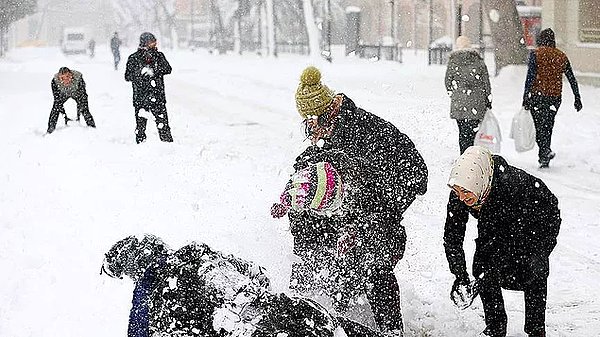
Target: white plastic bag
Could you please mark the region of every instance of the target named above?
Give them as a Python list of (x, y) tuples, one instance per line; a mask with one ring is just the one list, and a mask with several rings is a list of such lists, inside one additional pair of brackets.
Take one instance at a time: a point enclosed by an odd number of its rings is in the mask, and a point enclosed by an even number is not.
[(493, 114), (491, 110), (488, 110), (485, 115), (480, 125), (475, 137), (474, 144), (475, 145), (486, 147), (488, 149), (493, 153), (500, 153), (501, 147), (501, 143), (502, 139), (501, 132), (498, 121)]
[(535, 146), (536, 140), (536, 134), (534, 122), (530, 111), (523, 109), (516, 113), (512, 120), (510, 138), (514, 139), (515, 149), (518, 152), (523, 152), (531, 150)]

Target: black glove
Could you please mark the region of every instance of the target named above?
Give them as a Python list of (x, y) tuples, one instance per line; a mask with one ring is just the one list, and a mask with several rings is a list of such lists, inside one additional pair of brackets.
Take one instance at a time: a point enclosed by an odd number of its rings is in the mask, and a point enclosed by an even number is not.
[(452, 292), (454, 292), (458, 290), (458, 288), (462, 285), (469, 285), (470, 283), (469, 277), (468, 274), (464, 274), (464, 275), (457, 277), (454, 282), (452, 288)]
[(478, 287), (477, 281), (471, 282), (466, 274), (454, 280), (450, 297), (453, 302), (459, 309), (463, 310), (469, 307), (477, 296), (479, 292)]
[(581, 99), (580, 97), (576, 97), (574, 102), (574, 106), (576, 110), (576, 111), (580, 112), (578, 111), (582, 110), (582, 104)]

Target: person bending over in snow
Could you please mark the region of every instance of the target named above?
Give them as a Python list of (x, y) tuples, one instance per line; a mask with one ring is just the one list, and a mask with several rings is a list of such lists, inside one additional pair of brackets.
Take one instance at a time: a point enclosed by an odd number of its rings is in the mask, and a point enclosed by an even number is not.
[[(444, 245), (450, 271), (457, 277), (452, 287), (451, 297), (458, 306), (467, 307), (478, 293), (483, 305), (486, 327), (480, 336), (506, 337), (507, 319), (501, 289), (525, 291), (525, 332), (531, 337), (545, 337), (545, 315), (547, 291), (547, 279), (549, 275), (549, 256), (556, 245), (561, 221), (558, 200), (540, 179), (508, 164), (501, 156), (493, 155), (483, 147), (471, 146), (454, 162), (447, 185), (452, 189), (447, 206), (447, 215), (444, 233)], [(466, 267), (463, 244), (469, 213), (478, 220), (478, 234), (473, 262), (473, 271), (476, 281), (470, 282)], [(461, 298), (467, 298), (465, 304)]]
[(213, 250), (203, 243), (191, 243), (174, 252), (158, 238), (149, 234), (139, 239), (132, 235), (115, 243), (106, 254), (100, 272), (114, 278), (130, 277), (135, 283), (127, 337), (203, 336), (208, 337), (303, 337), (307, 336), (324, 337), (344, 336), (353, 337), (383, 337), (377, 333), (352, 321), (330, 315), (323, 307), (308, 299), (291, 298), (283, 294), (275, 294), (270, 291), (269, 281), (262, 268), (252, 263)]
[[(317, 68), (310, 66), (302, 72), (295, 97), (297, 110), (304, 120), (306, 134), (313, 145), (309, 147), (297, 158), (297, 162), (301, 163), (321, 149), (340, 151), (354, 160), (358, 160), (369, 173), (366, 178), (371, 189), (377, 196), (378, 203), (373, 206), (379, 225), (393, 234), (379, 243), (389, 248), (403, 246), (404, 228), (401, 223), (404, 213), (418, 195), (424, 195), (427, 189), (427, 168), (423, 159), (411, 140), (391, 123), (356, 106), (350, 98), (343, 94), (336, 94), (321, 82), (321, 74)], [(373, 312), (379, 327), (384, 331), (402, 331), (402, 321), (398, 286), (393, 270), (396, 260), (391, 260), (389, 265), (374, 270), (373, 281), (376, 293), (380, 295), (381, 311), (376, 307)]]
[(164, 81), (164, 75), (170, 74), (172, 69), (169, 63), (166, 59), (163, 53), (157, 50), (157, 41), (153, 34), (146, 32), (141, 34), (140, 38), (140, 42), (138, 50), (129, 56), (126, 66), (125, 77), (126, 81), (132, 82), (133, 92), (133, 105), (135, 110), (136, 126), (135, 132), (136, 136), (136, 141), (138, 144), (142, 142), (146, 139), (146, 126), (148, 117), (152, 116), (156, 123), (160, 140), (164, 142), (173, 142), (167, 114)]
[(54, 99), (53, 106), (50, 113), (47, 132), (49, 134), (55, 130), (59, 115), (63, 113), (65, 120), (65, 125), (70, 120), (66, 114), (64, 107), (64, 103), (71, 98), (75, 100), (77, 105), (77, 122), (82, 114), (87, 125), (91, 127), (95, 127), (95, 123), (88, 106), (88, 97), (85, 82), (81, 73), (66, 67), (61, 67), (56, 75), (55, 74), (51, 82), (51, 87)]

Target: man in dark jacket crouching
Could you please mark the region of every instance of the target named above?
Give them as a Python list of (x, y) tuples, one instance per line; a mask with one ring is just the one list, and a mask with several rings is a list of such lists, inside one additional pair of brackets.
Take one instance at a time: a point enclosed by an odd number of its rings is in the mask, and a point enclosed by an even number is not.
[[(452, 191), (448, 200), (444, 237), (444, 245), (451, 272), (456, 276), (451, 295), (454, 300), (464, 293), (460, 287), (467, 286), (480, 294), (484, 310), (486, 328), (480, 336), (506, 337), (507, 319), (501, 289), (524, 291), (525, 299), (525, 332), (531, 337), (545, 337), (545, 315), (547, 291), (547, 278), (549, 274), (549, 256), (555, 247), (561, 222), (558, 200), (540, 179), (510, 165), (500, 156), (492, 155), (487, 149), (477, 146), (471, 146), (459, 157), (452, 168), (448, 184)], [(467, 272), (463, 244), (469, 214), (478, 219), (475, 255), (473, 261), (473, 274), (476, 280), (473, 288)]]
[(54, 75), (51, 84), (54, 100), (53, 106), (49, 117), (47, 133), (51, 133), (55, 130), (58, 118), (61, 113), (65, 116), (65, 124), (70, 120), (65, 113), (64, 104), (67, 100), (71, 98), (75, 100), (77, 104), (77, 122), (82, 114), (87, 125), (91, 127), (95, 127), (95, 123), (88, 106), (88, 96), (86, 90), (86, 85), (81, 73), (66, 67), (61, 67), (58, 73)]

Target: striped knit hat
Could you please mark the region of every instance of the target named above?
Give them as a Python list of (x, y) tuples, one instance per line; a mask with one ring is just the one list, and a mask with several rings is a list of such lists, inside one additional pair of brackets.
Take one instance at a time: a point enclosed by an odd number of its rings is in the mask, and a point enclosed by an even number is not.
[(280, 198), (281, 205), (277, 203), (283, 212), (280, 216), (286, 213), (289, 208), (296, 211), (311, 210), (317, 213), (329, 213), (338, 210), (342, 203), (344, 189), (341, 177), (336, 169), (328, 162), (319, 162), (295, 173), (287, 184), (285, 189)]

